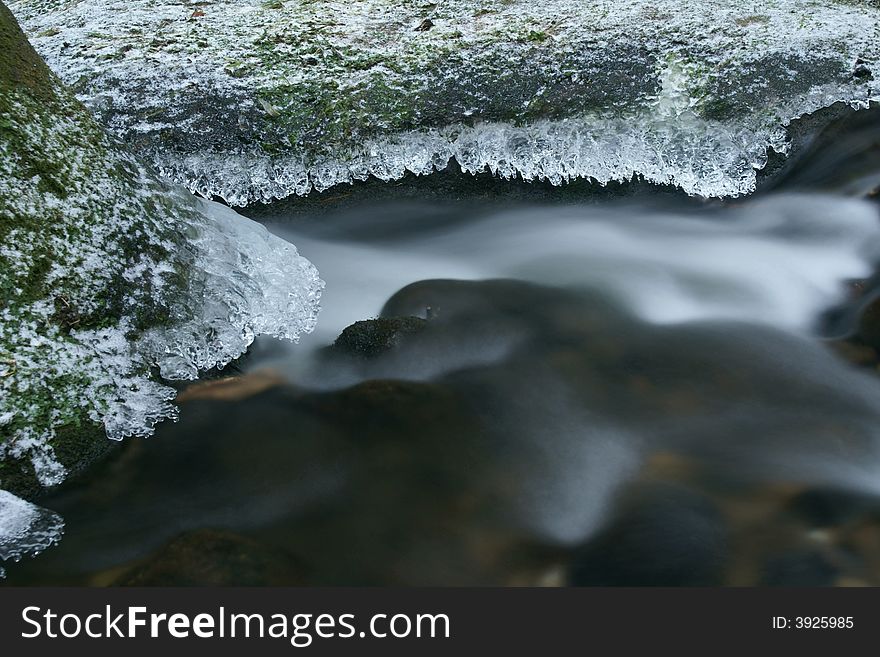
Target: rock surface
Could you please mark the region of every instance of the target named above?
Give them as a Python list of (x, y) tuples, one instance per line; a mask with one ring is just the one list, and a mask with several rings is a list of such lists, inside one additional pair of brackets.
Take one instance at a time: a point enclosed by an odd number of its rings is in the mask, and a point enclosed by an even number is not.
[[(111, 439), (149, 435), (155, 422), (176, 416), (174, 390), (159, 379), (194, 379), (201, 370), (221, 366), (240, 355), (260, 332), (293, 339), (314, 326), (322, 284), (313, 266), (286, 243), (225, 207), (196, 200), (186, 190), (163, 183), (148, 167), (118, 146), (36, 55), (6, 7), (0, 4), (0, 355), (0, 486), (21, 493), (60, 482), (84, 457), (104, 430)], [(69, 451), (66, 464), (58, 456)], [(84, 449), (67, 449), (81, 443)]]
[(181, 0), (15, 0), (12, 5), (42, 55), (113, 132), (151, 159), (162, 173), (208, 196), (218, 196), (237, 206), (374, 176), (389, 181), (410, 171), (424, 175), (456, 159), (464, 170), (559, 183), (584, 176), (604, 183), (639, 176), (704, 196), (739, 195), (755, 189), (755, 170), (765, 165), (768, 149), (787, 150), (784, 126), (794, 118), (841, 101), (860, 108), (878, 98), (879, 8), (871, 1), (768, 0), (746, 4), (724, 0), (660, 0), (649, 5), (612, 0), (585, 3), (573, 0), (449, 0), (439, 3), (389, 0), (286, 2), (227, 0), (193, 3)]
[(280, 551), (267, 548), (253, 540), (230, 532), (204, 529), (189, 532), (172, 540), (147, 559), (131, 568), (112, 582), (116, 586), (231, 586), (302, 585), (303, 577), (287, 555)]
[(393, 348), (404, 337), (421, 331), (426, 324), (426, 320), (418, 317), (397, 317), (387, 318), (383, 317), (354, 323), (343, 331), (331, 347), (331, 353), (352, 356), (359, 358), (371, 358), (379, 355)]

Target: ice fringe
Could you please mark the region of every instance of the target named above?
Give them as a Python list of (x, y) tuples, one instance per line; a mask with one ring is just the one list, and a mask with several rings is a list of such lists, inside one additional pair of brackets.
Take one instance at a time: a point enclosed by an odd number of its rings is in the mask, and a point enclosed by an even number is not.
[[(678, 186), (688, 194), (709, 197), (739, 196), (755, 191), (757, 171), (767, 163), (768, 147), (782, 153), (789, 151), (784, 129), (764, 132), (696, 119), (686, 128), (656, 122), (651, 126), (652, 117), (646, 116), (626, 120), (597, 118), (538, 121), (525, 126), (495, 123), (408, 132), (369, 140), (348, 152), (344, 159), (320, 158), (309, 165), (298, 155), (271, 157), (261, 153), (208, 153), (183, 156), (157, 152), (151, 159), (162, 177), (186, 186), (189, 190), (206, 198), (217, 197), (236, 207), (256, 202), (268, 203), (291, 194), (303, 195), (371, 177), (387, 182), (399, 179), (408, 173), (424, 175), (446, 168), (453, 159), (463, 171), (473, 174), (488, 171), (499, 178), (549, 182), (555, 186), (586, 177), (601, 185), (640, 177), (651, 183)], [(630, 122), (639, 122), (642, 128), (633, 131)]]
[(216, 202), (199, 200), (200, 212), (193, 215), (182, 229), (190, 235), (190, 247), (195, 255), (189, 287), (185, 296), (172, 306), (172, 315), (166, 324), (149, 329), (131, 346), (124, 342), (125, 331), (88, 331), (76, 336), (81, 342), (92, 345), (104, 372), (97, 385), (115, 386), (120, 394), (109, 406), (102, 419), (109, 438), (118, 440), (128, 436), (149, 436), (156, 422), (168, 418), (177, 419), (177, 410), (170, 402), (175, 396), (174, 389), (154, 381), (131, 377), (130, 372), (157, 367), (161, 376), (169, 380), (193, 380), (203, 371), (224, 366), (244, 353), (258, 334), (296, 341), (302, 333), (311, 332), (315, 326), (323, 284), (315, 267), (299, 254), (293, 245), (273, 235), (265, 227)]
[[(0, 488), (0, 561), (19, 561), (25, 557), (32, 557), (58, 542), (63, 534), (64, 522), (58, 514), (21, 499)], [(5, 577), (5, 570), (0, 565), (0, 578)]]
[[(649, 4), (619, 0), (445, 0), (439, 4), (380, 0), (267, 3), (260, 0), (220, 0), (197, 7), (182, 0), (14, 0), (11, 4), (42, 55), (115, 136), (132, 145), (164, 175), (207, 197), (219, 196), (232, 205), (271, 200), (372, 176), (389, 181), (410, 172), (424, 175), (456, 159), (465, 170), (560, 183), (576, 178), (592, 178), (601, 183), (639, 176), (702, 196), (736, 196), (752, 191), (769, 149), (787, 150), (785, 127), (793, 119), (840, 102), (861, 108), (880, 97), (880, 6), (870, 0), (762, 0), (746, 3), (729, 0), (655, 0)], [(429, 17), (431, 29), (416, 29)]]
[[(172, 403), (176, 391), (149, 375), (154, 366), (166, 380), (196, 379), (201, 371), (222, 367), (245, 352), (258, 334), (296, 341), (315, 326), (323, 283), (312, 263), (297, 254), (295, 246), (269, 233), (264, 227), (215, 202), (196, 200), (200, 211), (181, 215), (179, 229), (189, 240), (186, 247), (192, 257), (186, 291), (169, 306), (170, 314), (166, 321), (145, 331), (132, 341), (133, 326), (125, 318), (115, 325), (99, 329), (71, 330), (67, 339), (54, 340), (37, 334), (34, 327), (9, 321), (5, 324), (26, 338), (16, 353), (16, 374), (6, 379), (7, 386), (23, 379), (24, 391), (40, 384), (48, 369), (53, 378), (82, 382), (74, 392), (93, 420), (104, 425), (108, 437), (117, 440), (130, 436), (150, 436), (156, 423), (164, 419), (177, 419), (177, 409)], [(10, 444), (0, 444), (0, 457), (30, 458), (40, 483), (47, 486), (58, 484), (67, 474), (50, 445), (51, 432), (23, 416), (26, 421)], [(17, 398), (9, 396), (0, 405), (5, 425), (28, 413), (28, 406), (4, 408)]]
[[(17, 492), (30, 486), (28, 460), (39, 484), (50, 487), (66, 477), (66, 467), (81, 467), (87, 458), (81, 446), (97, 438), (102, 424), (111, 439), (149, 435), (157, 421), (175, 417), (174, 391), (163, 379), (192, 379), (204, 370), (221, 367), (243, 353), (258, 333), (293, 340), (314, 327), (323, 285), (314, 267), (289, 244), (225, 207), (193, 198), (185, 189), (168, 184), (110, 137), (35, 54), (4, 4), (0, 4), (0, 230), (0, 462), (11, 466), (0, 471), (0, 486)], [(20, 473), (28, 481), (13, 482)]]

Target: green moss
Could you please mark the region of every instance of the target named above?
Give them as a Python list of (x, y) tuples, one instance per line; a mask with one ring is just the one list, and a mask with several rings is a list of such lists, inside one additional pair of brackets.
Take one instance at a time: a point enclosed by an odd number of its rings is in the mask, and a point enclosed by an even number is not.
[(735, 22), (738, 25), (742, 27), (759, 24), (765, 24), (769, 22), (769, 17), (765, 15), (752, 15), (737, 19)]
[[(350, 46), (330, 45), (319, 24), (266, 35), (256, 43), (255, 59), (251, 61), (232, 60), (227, 65), (226, 72), (234, 77), (244, 77), (254, 70), (271, 71), (276, 80), (298, 79), (293, 83), (281, 83), (261, 90), (258, 98), (265, 110), (265, 116), (277, 130), (264, 136), (260, 144), (265, 153), (289, 152), (291, 144), (314, 148), (327, 153), (352, 142), (352, 137), (367, 136), (369, 132), (406, 130), (416, 126), (423, 107), (419, 100), (435, 92), (425, 80), (442, 80), (444, 65), (455, 50), (454, 42), (443, 46), (414, 43), (406, 58)], [(342, 87), (337, 80), (348, 79), (350, 74), (370, 72), (356, 84)], [(320, 72), (313, 76), (296, 74), (313, 69)], [(280, 48), (281, 43), (294, 49)]]
[[(333, 37), (338, 28), (305, 20), (269, 30), (256, 40), (252, 58), (231, 60), (225, 65), (228, 75), (239, 78), (270, 76), (272, 84), (257, 83), (257, 99), (265, 129), (259, 130), (257, 145), (267, 155), (302, 152), (313, 161), (326, 154), (336, 156), (372, 137), (421, 129), (446, 127), (454, 116), (463, 124), (497, 120), (523, 124), (538, 119), (584, 113), (601, 113), (609, 109), (610, 96), (592, 84), (572, 83), (571, 76), (548, 75), (548, 71), (581, 69), (578, 52), (565, 53), (561, 58), (541, 45), (551, 37), (551, 29), (530, 20), (483, 37), (500, 43), (530, 43), (534, 46), (516, 50), (513, 60), (508, 49), (487, 50), (483, 44), (467, 41), (460, 30), (431, 31), (431, 37), (408, 39), (404, 48), (378, 48), (376, 42), (368, 45), (343, 44)], [(618, 73), (611, 62), (609, 75), (631, 76), (630, 63)], [(638, 98), (651, 91), (630, 86), (621, 87)], [(621, 53), (622, 68), (631, 53)], [(653, 61), (645, 61), (646, 68), (654, 67)]]
[(52, 76), (48, 68), (31, 47), (11, 13), (6, 6), (0, 3), (0, 90), (8, 91), (18, 86), (25, 86), (33, 96), (51, 101), (55, 95), (51, 81)]
[[(108, 411), (108, 400), (119, 398), (114, 382), (102, 383), (104, 375), (91, 342), (84, 345), (77, 333), (125, 326), (132, 338), (145, 329), (167, 324), (171, 313), (167, 300), (188, 283), (187, 256), (177, 248), (186, 236), (176, 234), (169, 218), (195, 211), (110, 140), (85, 108), (76, 100), (36, 55), (8, 9), (0, 2), (0, 241), (10, 249), (0, 257), (0, 307), (6, 315), (0, 327), (0, 403), (0, 415), (13, 417), (0, 428), (0, 459), (5, 459), (0, 481), (2, 487), (32, 496), (36, 480), (33, 464), (18, 457), (40, 443), (68, 472), (76, 472), (109, 448), (103, 428), (92, 419)], [(152, 267), (156, 262), (171, 266), (162, 276), (163, 294), (156, 293)], [(144, 272), (137, 280), (131, 280), (132, 271)]]
[[(103, 427), (92, 422), (77, 418), (73, 422), (58, 429), (52, 443), (57, 459), (67, 470), (71, 476), (76, 476), (94, 464), (102, 460), (118, 447), (118, 443), (108, 440)], [(25, 499), (36, 500), (44, 491), (35, 473), (34, 467), (28, 459), (9, 459), (0, 463), (0, 488)], [(0, 432), (0, 442), (11, 439), (13, 433), (5, 426)]]
[(545, 31), (530, 30), (525, 37), (527, 41), (536, 42), (542, 42), (547, 40), (548, 36)]

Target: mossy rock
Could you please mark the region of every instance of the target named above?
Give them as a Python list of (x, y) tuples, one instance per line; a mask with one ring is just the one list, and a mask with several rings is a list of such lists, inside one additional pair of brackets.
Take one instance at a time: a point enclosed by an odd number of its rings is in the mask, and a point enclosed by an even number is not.
[(411, 173), (428, 174), (454, 160), (467, 172), (560, 183), (587, 177), (603, 183), (641, 178), (704, 196), (738, 195), (751, 191), (769, 148), (786, 152), (785, 126), (793, 119), (839, 101), (860, 107), (878, 96), (880, 49), (875, 33), (880, 11), (875, 1), (813, 3), (785, 0), (755, 8), (733, 0), (658, 0), (652, 3), (503, 0), (453, 0), (429, 4), (391, 0), (275, 2), (223, 0), (207, 4), (187, 17), (178, 2), (130, 1), (125, 12), (106, 12), (100, 0), (16, 0), (13, 5), (44, 56), (114, 133), (133, 145), (173, 179), (238, 206), (374, 177), (388, 181)]
[(126, 385), (108, 378), (107, 361), (99, 354), (111, 332), (133, 335), (163, 322), (170, 315), (168, 303), (181, 288), (189, 260), (171, 255), (184, 239), (173, 229), (172, 214), (196, 212), (183, 196), (176, 196), (133, 158), (117, 148), (87, 111), (64, 87), (34, 52), (9, 10), (0, 3), (0, 217), (0, 238), (4, 245), (0, 253), (0, 451), (0, 486), (32, 496), (41, 485), (51, 485), (103, 452), (104, 428), (100, 419), (117, 385)]
[(407, 317), (379, 318), (360, 321), (356, 322), (345, 329), (336, 340), (329, 351), (333, 354), (353, 356), (357, 358), (367, 359), (374, 358), (394, 348), (403, 339), (407, 336), (417, 334), (425, 328), (426, 320), (418, 317), (408, 316)]
[(313, 327), (323, 284), (313, 266), (292, 247), (254, 223), (222, 207), (199, 201), (183, 188), (169, 184), (107, 134), (91, 113), (38, 57), (8, 9), (0, 3), (0, 465), (0, 486), (33, 496), (38, 487), (51, 487), (106, 451), (99, 437), (149, 436), (157, 422), (176, 416), (175, 391), (165, 381), (195, 378), (200, 371), (223, 367), (246, 350), (255, 335), (265, 333), (292, 339)]

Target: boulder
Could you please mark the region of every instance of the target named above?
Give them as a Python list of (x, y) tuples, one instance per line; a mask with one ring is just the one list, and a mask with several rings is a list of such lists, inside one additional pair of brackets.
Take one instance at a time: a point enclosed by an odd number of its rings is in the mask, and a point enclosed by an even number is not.
[(297, 560), (277, 549), (268, 547), (250, 538), (227, 531), (219, 530), (202, 529), (183, 533), (145, 559), (131, 567), (113, 581), (114, 586), (236, 586), (299, 585), (303, 583), (301, 567)]
[(406, 336), (418, 333), (424, 329), (427, 320), (418, 317), (408, 316), (388, 318), (383, 317), (356, 322), (345, 329), (333, 344), (330, 350), (332, 354), (346, 355), (366, 359), (373, 358), (390, 350)]
[(164, 174), (199, 191), (239, 206), (371, 177), (392, 181), (409, 172), (425, 174), (456, 160), (464, 170), (557, 183), (588, 177), (602, 183), (639, 177), (707, 197), (750, 192), (771, 148), (783, 153), (789, 148), (784, 128), (792, 119), (839, 102), (862, 108), (878, 97), (878, 5), (870, 0), (819, 2), (788, 0), (754, 6), (728, 0), (657, 0), (649, 5), (622, 1), (447, 0), (441, 3), (400, 2), (396, 0), (281, 2), (219, 0), (194, 7), (179, 0), (15, 0), (12, 5), (42, 54), (114, 134), (132, 144)]
[(196, 200), (187, 190), (161, 181), (148, 167), (114, 141), (34, 52), (9, 10), (0, 3), (0, 487), (33, 496), (41, 487), (54, 485), (102, 451), (98, 444), (107, 437), (148, 436), (159, 420), (176, 417), (175, 392), (165, 381), (195, 378), (199, 372), (224, 365), (244, 352), (258, 333), (293, 339), (314, 326), (322, 284), (314, 267), (289, 244), (225, 207)]

